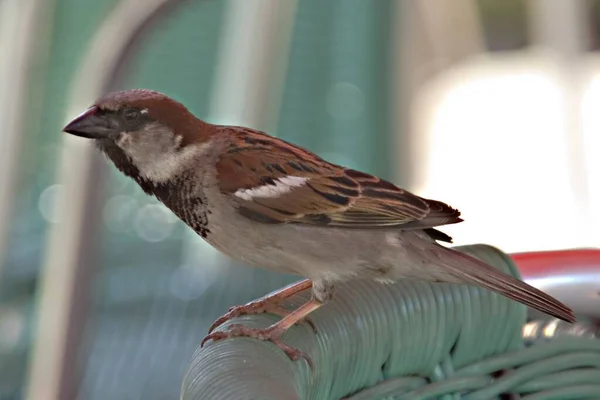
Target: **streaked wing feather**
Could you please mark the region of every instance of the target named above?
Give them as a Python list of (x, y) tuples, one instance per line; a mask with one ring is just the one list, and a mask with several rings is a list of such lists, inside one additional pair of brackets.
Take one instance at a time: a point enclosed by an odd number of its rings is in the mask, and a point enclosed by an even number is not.
[[(388, 227), (411, 229), (427, 228), (461, 221), (459, 212), (443, 203), (419, 197), (375, 176), (328, 163), (314, 154), (278, 139), (270, 137), (262, 133), (242, 128), (235, 128), (233, 144), (228, 147), (217, 164), (222, 192), (230, 196), (239, 207), (239, 212), (246, 217), (264, 223), (294, 223), (346, 228), (357, 228), (366, 229)], [(261, 188), (269, 195), (240, 198), (240, 191), (255, 190), (246, 193), (257, 193), (256, 188)], [(285, 182), (290, 177), (303, 184), (285, 186)]]

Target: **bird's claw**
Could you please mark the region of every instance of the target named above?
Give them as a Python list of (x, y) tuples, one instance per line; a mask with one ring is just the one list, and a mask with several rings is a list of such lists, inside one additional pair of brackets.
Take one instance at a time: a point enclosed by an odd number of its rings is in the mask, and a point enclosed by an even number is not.
[(296, 361), (302, 358), (306, 360), (311, 370), (313, 367), (312, 361), (308, 355), (300, 350), (285, 344), (279, 337), (282, 333), (277, 330), (272, 328), (262, 329), (251, 328), (240, 324), (233, 324), (229, 326), (227, 331), (219, 331), (211, 333), (204, 338), (201, 343), (201, 348), (208, 340), (216, 341), (238, 337), (248, 337), (263, 341), (270, 341), (282, 350), (292, 361)]
[[(240, 316), (247, 315), (252, 315), (264, 313), (269, 313), (278, 316), (282, 318), (288, 315), (290, 312), (279, 305), (267, 300), (259, 300), (246, 304), (246, 305), (230, 307), (228, 312), (216, 320), (209, 328), (208, 333), (210, 334), (218, 327), (227, 321)], [(308, 317), (301, 321), (310, 326), (314, 333), (318, 332), (314, 324)]]

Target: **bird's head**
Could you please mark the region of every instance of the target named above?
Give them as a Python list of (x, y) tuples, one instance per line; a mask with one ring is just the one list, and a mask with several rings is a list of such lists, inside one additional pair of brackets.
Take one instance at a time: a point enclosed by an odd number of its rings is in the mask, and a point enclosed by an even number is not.
[(139, 177), (158, 183), (170, 180), (184, 168), (205, 149), (211, 136), (212, 126), (198, 119), (180, 103), (159, 92), (142, 89), (136, 89), (111, 93), (99, 99), (88, 109), (65, 126), (64, 131), (74, 135), (94, 140), (98, 148), (107, 155), (122, 172), (135, 178)]

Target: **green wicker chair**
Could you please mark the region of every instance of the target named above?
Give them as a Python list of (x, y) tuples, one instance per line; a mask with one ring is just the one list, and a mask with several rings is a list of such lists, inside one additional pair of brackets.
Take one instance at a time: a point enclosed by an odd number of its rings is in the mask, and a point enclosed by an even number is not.
[[(460, 285), (402, 282), (392, 285), (381, 285), (373, 282), (361, 281), (340, 285), (335, 300), (314, 314), (313, 321), (317, 328), (317, 334), (305, 326), (295, 326), (285, 337), (286, 341), (308, 353), (315, 365), (312, 371), (305, 361), (291, 362), (275, 345), (246, 338), (236, 338), (209, 344), (197, 350), (183, 381), (181, 398), (186, 400), (249, 399), (281, 400), (336, 399), (368, 400), (381, 399), (496, 399), (508, 395), (523, 396), (514, 398), (539, 399), (600, 399), (600, 341), (588, 337), (560, 335), (553, 339), (535, 337), (524, 340), (523, 327), (526, 322), (526, 307), (484, 289)], [(461, 249), (515, 276), (519, 274), (511, 258), (497, 249), (482, 245), (473, 245)], [(273, 322), (274, 317), (267, 315), (241, 317), (232, 322), (261, 327)], [(308, 292), (291, 300), (295, 306), (307, 298)], [(557, 321), (552, 321), (552, 332), (558, 332)]]

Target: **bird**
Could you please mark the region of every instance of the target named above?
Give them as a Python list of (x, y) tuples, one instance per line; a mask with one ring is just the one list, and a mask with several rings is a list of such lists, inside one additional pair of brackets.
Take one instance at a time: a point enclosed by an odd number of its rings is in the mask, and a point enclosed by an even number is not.
[[(384, 283), (406, 279), (480, 286), (567, 322), (575, 322), (575, 316), (570, 308), (546, 293), (494, 268), (483, 261), (442, 244), (452, 242), (452, 238), (436, 228), (462, 222), (459, 211), (443, 202), (421, 197), (371, 174), (331, 163), (308, 150), (260, 131), (244, 127), (212, 124), (196, 117), (181, 103), (162, 93), (147, 89), (132, 89), (107, 93), (64, 127), (63, 132), (92, 140), (96, 148), (108, 158), (120, 172), (134, 180), (146, 194), (156, 197), (180, 219), (217, 250), (248, 265), (299, 276), (306, 279), (253, 302), (233, 307), (212, 325), (202, 343), (236, 337), (249, 337), (274, 343), (293, 360), (309, 359), (305, 353), (284, 343), (280, 336), (296, 323), (310, 322), (309, 315), (333, 299), (337, 283), (356, 279), (370, 279)], [(226, 330), (214, 331), (218, 326), (237, 316), (269, 312), (282, 318), (267, 328), (259, 329), (237, 324), (229, 325)], [(292, 311), (281, 307), (282, 301), (304, 290), (311, 290), (310, 299)]]

